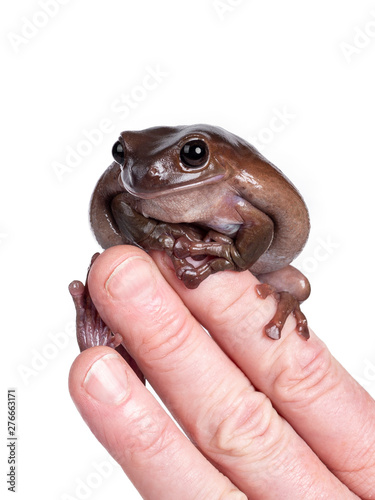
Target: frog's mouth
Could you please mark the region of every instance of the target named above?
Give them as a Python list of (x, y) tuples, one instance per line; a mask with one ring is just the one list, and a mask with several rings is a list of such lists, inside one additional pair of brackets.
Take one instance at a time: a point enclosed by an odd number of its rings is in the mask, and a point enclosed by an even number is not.
[(143, 199), (151, 199), (161, 197), (170, 194), (187, 190), (199, 188), (201, 186), (220, 182), (225, 179), (225, 174), (219, 174), (203, 179), (201, 178), (193, 181), (190, 179), (179, 183), (169, 182), (164, 186), (160, 186), (152, 188), (152, 184), (146, 191), (135, 187), (126, 182), (120, 176), (119, 181), (125, 190), (135, 197)]
[(172, 166), (168, 162), (165, 164), (160, 161), (156, 161), (148, 163), (129, 161), (126, 167), (122, 168), (120, 175), (121, 179), (121, 184), (127, 192), (136, 197), (144, 199), (151, 199), (186, 190), (196, 189), (207, 184), (214, 184), (223, 181), (229, 176), (230, 172), (227, 162), (213, 154), (209, 157), (209, 161), (200, 167), (187, 169), (184, 165), (176, 161)]

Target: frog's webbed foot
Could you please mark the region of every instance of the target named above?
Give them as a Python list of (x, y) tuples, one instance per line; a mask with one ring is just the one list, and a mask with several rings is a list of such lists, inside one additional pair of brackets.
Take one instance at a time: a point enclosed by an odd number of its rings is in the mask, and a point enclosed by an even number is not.
[(259, 296), (264, 299), (271, 295), (278, 301), (276, 313), (273, 318), (265, 327), (265, 333), (271, 338), (276, 340), (281, 337), (281, 331), (287, 318), (291, 313), (295, 316), (297, 323), (297, 330), (301, 336), (307, 340), (310, 336), (306, 318), (300, 309), (299, 303), (295, 297), (288, 292), (276, 292), (274, 288), (266, 283), (257, 285), (256, 290)]
[(258, 279), (263, 282), (255, 288), (259, 296), (264, 299), (272, 294), (277, 301), (277, 309), (276, 313), (272, 319), (265, 327), (265, 332), (271, 339), (279, 339), (281, 335), (281, 331), (289, 314), (293, 314), (297, 322), (297, 330), (300, 335), (307, 340), (310, 336), (307, 321), (305, 316), (300, 309), (300, 302), (306, 300), (310, 293), (310, 285), (306, 277), (299, 271), (292, 266), (288, 266), (275, 272), (259, 275)]
[[(136, 363), (122, 345), (122, 336), (118, 333), (114, 333), (105, 323), (100, 316), (90, 296), (86, 279), (85, 285), (81, 282), (76, 280), (69, 284), (69, 291), (73, 299), (76, 310), (76, 331), (78, 344), (81, 352), (89, 347), (98, 346), (107, 346), (116, 349), (132, 368), (144, 384), (145, 379), (143, 375)], [(99, 254), (97, 253), (92, 258), (88, 273), (93, 263)]]
[[(76, 310), (76, 327), (78, 344), (81, 352), (90, 347), (102, 345), (114, 348), (119, 346), (123, 338), (118, 334), (114, 334), (104, 322), (98, 313), (94, 305), (90, 296), (86, 279), (86, 285), (77, 280), (73, 281), (69, 286), (69, 291), (73, 299)], [(95, 254), (92, 258), (89, 270), (93, 263), (99, 254)]]

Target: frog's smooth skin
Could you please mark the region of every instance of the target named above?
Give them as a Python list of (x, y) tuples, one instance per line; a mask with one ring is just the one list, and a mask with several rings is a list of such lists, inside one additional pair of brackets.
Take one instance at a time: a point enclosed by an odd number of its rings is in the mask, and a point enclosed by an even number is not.
[(253, 147), (244, 140), (220, 128), (206, 125), (193, 126), (160, 127), (122, 133), (112, 150), (115, 160), (100, 178), (91, 199), (90, 218), (95, 237), (103, 248), (121, 244), (133, 244), (148, 250), (154, 249), (166, 251), (173, 261), (177, 275), (188, 288), (195, 288), (212, 273), (225, 270), (252, 271), (264, 285), (258, 286), (258, 294), (264, 298), (273, 292), (279, 302), (278, 311), (265, 330), (271, 338), (279, 338), (282, 326), (291, 311), (296, 316), (299, 332), (307, 339), (309, 335), (306, 320), (299, 309), (299, 303), (308, 297), (310, 289), (307, 279), (289, 264), (302, 250), (309, 234), (309, 215), (303, 199), (291, 182)]

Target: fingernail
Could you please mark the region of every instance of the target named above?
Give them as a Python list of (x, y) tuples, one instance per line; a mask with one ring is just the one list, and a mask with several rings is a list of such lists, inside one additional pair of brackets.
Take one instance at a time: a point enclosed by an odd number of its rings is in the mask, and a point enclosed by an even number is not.
[(112, 297), (117, 298), (129, 297), (130, 298), (138, 297), (143, 292), (147, 291), (154, 282), (154, 276), (150, 262), (139, 256), (135, 256), (127, 259), (117, 266), (107, 280), (105, 286), (108, 292)]
[(127, 373), (123, 361), (116, 352), (106, 355), (94, 362), (84, 379), (83, 386), (88, 394), (93, 398), (102, 403), (113, 405), (117, 405), (123, 401), (129, 390)]

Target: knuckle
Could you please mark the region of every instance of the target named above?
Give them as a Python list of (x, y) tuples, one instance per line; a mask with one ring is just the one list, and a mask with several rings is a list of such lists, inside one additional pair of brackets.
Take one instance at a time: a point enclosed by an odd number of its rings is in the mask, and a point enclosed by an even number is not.
[(168, 364), (173, 368), (172, 357), (175, 356), (180, 360), (185, 354), (191, 344), (191, 332), (193, 328), (193, 318), (181, 313), (179, 310), (174, 311), (166, 307), (161, 311), (159, 311), (155, 320), (155, 327), (153, 331), (149, 331), (147, 335), (142, 339), (142, 343), (140, 347), (140, 356), (144, 359), (146, 363), (151, 363), (154, 367), (157, 362), (161, 362), (165, 368), (166, 364), (165, 359), (168, 358)]
[(242, 289), (238, 292), (236, 296), (232, 301), (228, 302), (228, 298), (224, 295), (207, 304), (209, 310), (208, 314), (214, 319), (216, 328), (225, 329), (230, 328), (236, 333), (231, 338), (234, 348), (243, 349), (244, 343), (248, 344), (249, 335), (253, 332), (262, 332), (265, 326), (270, 320), (274, 314), (275, 310), (274, 305), (274, 299), (265, 300), (258, 297), (255, 291), (253, 283)]
[(282, 361), (282, 366), (277, 368), (278, 373), (275, 378), (274, 384), (275, 392), (280, 399), (286, 402), (304, 406), (309, 406), (313, 401), (318, 399), (332, 390), (340, 381), (335, 368), (334, 359), (322, 342), (315, 342), (310, 344), (303, 354), (303, 358), (293, 360), (284, 358)]
[(151, 412), (143, 409), (136, 412), (129, 420), (127, 425), (130, 432), (127, 433), (124, 453), (129, 453), (135, 461), (139, 456), (142, 461), (152, 460), (157, 455), (161, 453), (171, 445), (171, 434), (168, 421), (156, 411)]
[(273, 448), (275, 441), (276, 435), (273, 431), (275, 418), (276, 414), (269, 399), (263, 394), (248, 388), (243, 391), (236, 399), (236, 401), (226, 401), (216, 413), (210, 417), (209, 444), (211, 451), (214, 455), (226, 455), (240, 457), (246, 456), (255, 460), (262, 456), (267, 455), (269, 448)]

